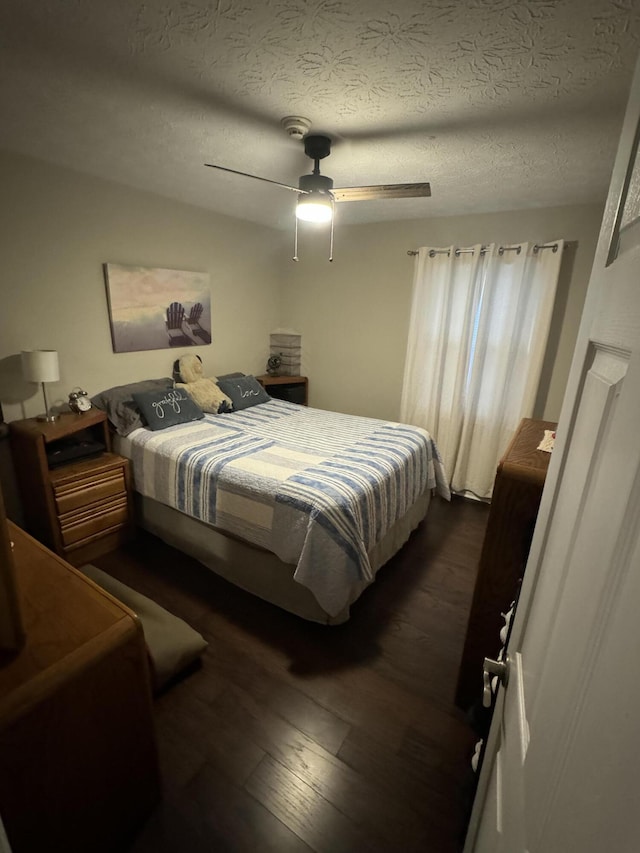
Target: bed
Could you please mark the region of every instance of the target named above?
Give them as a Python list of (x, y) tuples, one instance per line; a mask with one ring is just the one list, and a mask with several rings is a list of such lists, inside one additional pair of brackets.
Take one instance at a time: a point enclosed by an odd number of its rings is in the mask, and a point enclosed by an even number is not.
[(434, 439), (424, 430), (408, 425), (326, 411), (268, 398), (265, 402), (232, 413), (206, 415), (156, 431), (137, 425), (114, 437), (114, 449), (131, 460), (139, 523), (150, 532), (192, 556), (238, 586), (304, 618), (330, 625), (347, 621), (351, 605), (374, 579), (377, 572), (402, 546), (426, 514), (432, 491), (450, 496)]

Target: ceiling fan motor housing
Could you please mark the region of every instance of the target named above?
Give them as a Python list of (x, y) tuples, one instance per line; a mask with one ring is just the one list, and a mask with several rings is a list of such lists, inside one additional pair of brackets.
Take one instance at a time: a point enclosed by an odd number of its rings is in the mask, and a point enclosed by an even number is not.
[(299, 181), (299, 189), (308, 192), (324, 193), (328, 194), (333, 189), (333, 178), (319, 174), (308, 174), (300, 176)]

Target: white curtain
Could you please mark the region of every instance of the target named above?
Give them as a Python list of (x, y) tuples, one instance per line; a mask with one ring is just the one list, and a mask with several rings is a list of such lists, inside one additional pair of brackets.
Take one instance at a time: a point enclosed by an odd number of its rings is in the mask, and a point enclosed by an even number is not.
[(424, 427), (433, 435), (439, 448), (452, 491), (490, 499), (498, 462), (522, 417), (532, 416), (547, 341), (564, 244), (558, 239), (555, 250), (524, 243), (503, 251), (496, 243), (485, 247), (478, 245), (463, 250), (423, 247), (417, 255), (401, 407), (401, 420)]

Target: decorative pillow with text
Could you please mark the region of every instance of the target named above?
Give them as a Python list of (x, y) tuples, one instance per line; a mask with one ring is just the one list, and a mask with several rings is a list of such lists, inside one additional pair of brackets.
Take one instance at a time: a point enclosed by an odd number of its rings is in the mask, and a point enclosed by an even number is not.
[(220, 388), (233, 402), (234, 410), (238, 411), (263, 403), (268, 402), (272, 399), (255, 377), (250, 375), (240, 377), (231, 379), (219, 379), (217, 384)]
[(204, 414), (184, 389), (170, 388), (161, 391), (154, 391), (134, 394), (133, 397), (147, 425), (153, 430), (158, 430), (179, 424), (183, 424), (204, 418)]

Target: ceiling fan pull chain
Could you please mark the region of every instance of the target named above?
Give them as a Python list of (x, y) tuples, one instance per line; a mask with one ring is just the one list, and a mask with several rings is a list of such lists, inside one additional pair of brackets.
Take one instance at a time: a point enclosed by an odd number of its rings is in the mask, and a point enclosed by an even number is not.
[(294, 254), (292, 260), (296, 262), (298, 261), (298, 218), (294, 215), (295, 224), (294, 239)]

